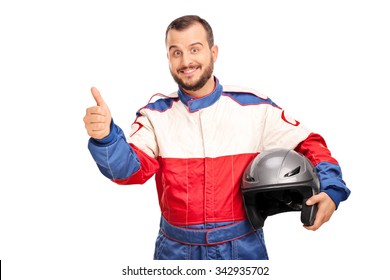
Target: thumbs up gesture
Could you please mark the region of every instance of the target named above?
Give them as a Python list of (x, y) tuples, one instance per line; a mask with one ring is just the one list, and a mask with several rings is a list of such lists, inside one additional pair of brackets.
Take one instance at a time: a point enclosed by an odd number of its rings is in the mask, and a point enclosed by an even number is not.
[(86, 109), (86, 114), (83, 119), (85, 124), (86, 129), (89, 136), (96, 139), (102, 139), (107, 136), (108, 136), (110, 132), (111, 114), (109, 109), (102, 97), (99, 91), (94, 87), (92, 87), (91, 90), (92, 95), (96, 102), (96, 106), (91, 107)]

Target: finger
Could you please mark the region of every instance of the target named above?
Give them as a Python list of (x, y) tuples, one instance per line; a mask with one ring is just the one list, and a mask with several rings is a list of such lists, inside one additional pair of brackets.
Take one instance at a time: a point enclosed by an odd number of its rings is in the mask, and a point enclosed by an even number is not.
[(105, 104), (105, 103), (100, 93), (97, 88), (93, 87), (91, 88), (91, 92), (95, 100), (97, 105), (100, 106), (106, 105)]
[(106, 129), (106, 126), (104, 124), (100, 123), (92, 123), (89, 125), (89, 129), (94, 132), (103, 131), (107, 130)]
[(86, 113), (87, 115), (96, 114), (104, 116), (107, 114), (107, 111), (103, 108), (99, 106), (92, 106), (94, 107), (87, 108)]
[(311, 226), (305, 226), (304, 224), (304, 228), (307, 228), (305, 229), (315, 231), (320, 228), (321, 224), (322, 223), (315, 223)]
[(315, 196), (310, 197), (308, 200), (307, 198), (306, 205), (311, 206), (317, 203), (317, 200)]
[(88, 123), (106, 123), (106, 118), (104, 116), (100, 115), (89, 115), (89, 116), (85, 118), (85, 122)]
[(306, 205), (310, 206), (320, 202), (322, 198), (322, 194), (321, 193), (311, 196), (308, 200), (307, 198)]
[(305, 226), (304, 224), (304, 226), (306, 229), (314, 231), (318, 229), (323, 223), (323, 218), (321, 214), (322, 213), (317, 212), (317, 214), (315, 218), (314, 223), (310, 226)]

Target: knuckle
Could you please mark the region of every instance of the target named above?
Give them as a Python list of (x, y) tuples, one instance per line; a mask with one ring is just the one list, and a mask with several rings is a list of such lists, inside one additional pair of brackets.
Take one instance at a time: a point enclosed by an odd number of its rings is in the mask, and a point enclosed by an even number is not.
[(95, 107), (90, 107), (86, 109), (86, 114), (88, 115), (93, 113), (95, 109)]

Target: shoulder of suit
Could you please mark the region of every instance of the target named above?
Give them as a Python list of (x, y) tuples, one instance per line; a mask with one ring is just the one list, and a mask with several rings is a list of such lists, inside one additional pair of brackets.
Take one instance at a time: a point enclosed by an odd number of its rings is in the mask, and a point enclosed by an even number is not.
[(262, 99), (268, 99), (268, 96), (252, 88), (238, 86), (232, 85), (225, 85), (227, 86), (223, 86), (223, 92), (226, 93), (235, 93), (250, 94), (254, 95)]
[(227, 86), (223, 86), (223, 92), (226, 93), (236, 93), (249, 94), (254, 95), (260, 98), (265, 100), (268, 99), (268, 96), (256, 90), (251, 88), (238, 86), (234, 85), (225, 85)]

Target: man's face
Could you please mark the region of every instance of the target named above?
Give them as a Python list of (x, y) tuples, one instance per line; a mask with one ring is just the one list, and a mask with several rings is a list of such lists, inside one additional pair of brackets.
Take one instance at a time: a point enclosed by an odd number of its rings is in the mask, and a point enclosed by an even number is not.
[[(174, 79), (178, 84), (182, 88), (188, 92), (193, 93), (202, 89), (206, 85), (214, 85), (212, 78), (214, 62), (216, 61), (218, 49), (214, 45), (210, 50), (207, 40), (207, 34), (201, 24), (196, 23), (186, 29), (181, 31), (174, 30), (170, 30), (167, 35), (166, 45), (169, 62), (170, 71)], [(210, 93), (212, 89), (207, 89)]]

